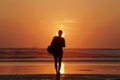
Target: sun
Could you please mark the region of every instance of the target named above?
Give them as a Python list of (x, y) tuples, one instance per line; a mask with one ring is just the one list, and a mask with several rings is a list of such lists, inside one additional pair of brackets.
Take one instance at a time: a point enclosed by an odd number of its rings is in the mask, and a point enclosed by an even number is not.
[(56, 33), (57, 37), (58, 35), (58, 31), (60, 30), (64, 31), (63, 32), (62, 37), (66, 36), (65, 35), (64, 29), (64, 25), (58, 25), (58, 30)]
[[(62, 29), (63, 32), (62, 37), (66, 36), (65, 35), (65, 33)], [(58, 33), (59, 29), (56, 33), (56, 36), (58, 36)]]
[(65, 35), (65, 32), (63, 31), (62, 37), (66, 36)]

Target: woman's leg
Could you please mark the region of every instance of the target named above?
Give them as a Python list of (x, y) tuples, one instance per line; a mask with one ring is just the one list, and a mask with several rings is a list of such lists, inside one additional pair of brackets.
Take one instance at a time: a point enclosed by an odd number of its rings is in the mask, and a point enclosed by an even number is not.
[(59, 57), (58, 63), (59, 61), (59, 67), (58, 71), (60, 72), (62, 59), (63, 55), (62, 53)]
[(54, 64), (56, 72), (57, 74), (57, 56), (54, 56)]

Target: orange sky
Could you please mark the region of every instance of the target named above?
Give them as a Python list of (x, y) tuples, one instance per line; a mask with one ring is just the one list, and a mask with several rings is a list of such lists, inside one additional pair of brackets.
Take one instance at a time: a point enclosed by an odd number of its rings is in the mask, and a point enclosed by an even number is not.
[(65, 34), (66, 44), (67, 48), (120, 48), (120, 0), (0, 0), (0, 47), (32, 47), (46, 48), (50, 43), (52, 39), (52, 38), (60, 27), (58, 27), (62, 25), (62, 29), (64, 30)]

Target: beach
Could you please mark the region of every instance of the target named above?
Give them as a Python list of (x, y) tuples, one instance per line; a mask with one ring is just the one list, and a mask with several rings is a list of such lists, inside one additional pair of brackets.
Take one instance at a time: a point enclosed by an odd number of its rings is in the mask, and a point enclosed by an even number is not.
[(72, 62), (74, 63), (65, 62), (61, 64), (65, 66), (62, 66), (61, 69), (61, 76), (59, 77), (56, 76), (54, 68), (54, 64), (51, 62), (2, 62), (0, 66), (1, 70), (0, 68), (0, 80), (120, 80), (120, 65), (116, 63), (117, 64), (113, 63), (92, 63), (94, 62), (90, 63), (91, 62), (87, 63), (83, 62), (82, 63), (78, 63)]
[[(8, 50), (0, 53), (0, 80), (120, 80), (120, 50), (116, 49), (115, 50), (107, 49), (91, 49), (87, 50), (85, 49), (79, 50), (81, 49), (69, 50), (65, 50), (63, 59), (62, 64), (61, 71), (61, 75), (60, 77), (56, 77), (56, 75), (54, 67), (54, 61), (52, 55), (51, 55), (45, 51), (47, 50), (41, 50), (41, 49), (36, 51), (36, 49), (34, 52), (34, 49), (27, 49), (27, 52), (26, 49), (22, 50), (16, 49)], [(114, 55), (115, 54), (117, 55)]]

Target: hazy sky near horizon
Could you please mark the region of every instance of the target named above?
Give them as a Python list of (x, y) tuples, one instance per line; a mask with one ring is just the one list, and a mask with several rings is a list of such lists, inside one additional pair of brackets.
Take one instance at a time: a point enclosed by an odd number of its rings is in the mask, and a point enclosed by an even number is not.
[(46, 48), (50, 43), (52, 39), (56, 34), (57, 30), (60, 29), (64, 30), (65, 34), (66, 44), (67, 48), (120, 48), (120, 0), (0, 0), (0, 47), (6, 47), (4, 48), (13, 47), (32, 47)]

